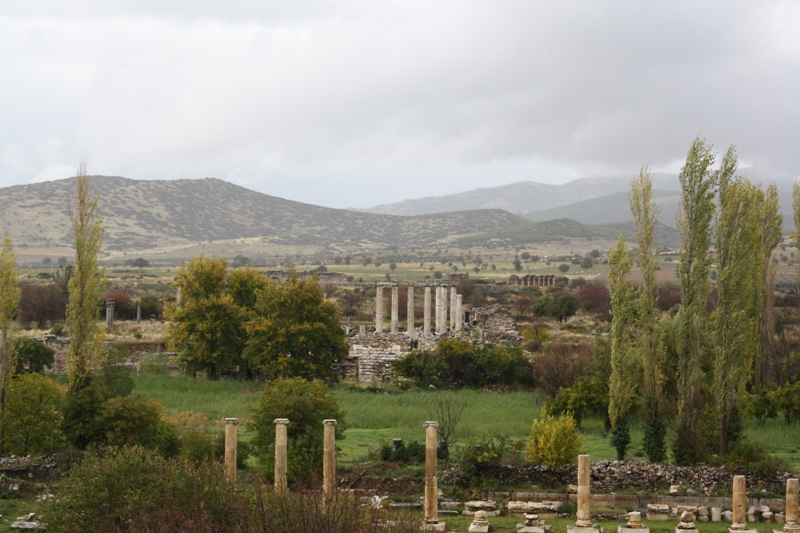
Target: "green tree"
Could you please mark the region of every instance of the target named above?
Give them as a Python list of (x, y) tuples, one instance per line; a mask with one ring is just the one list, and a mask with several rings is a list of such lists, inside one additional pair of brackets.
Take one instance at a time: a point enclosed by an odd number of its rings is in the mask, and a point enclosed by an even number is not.
[(69, 300), (66, 320), (70, 338), (67, 360), (70, 388), (74, 390), (83, 386), (84, 381), (101, 366), (104, 349), (105, 328), (98, 324), (98, 304), (105, 289), (105, 275), (99, 265), (98, 254), (101, 248), (103, 231), (102, 220), (95, 212), (99, 196), (92, 193), (91, 186), (84, 162), (78, 166), (76, 174), (76, 193), (74, 205), (70, 205), (70, 216), (75, 237), (75, 263), (72, 276), (69, 280)]
[(13, 337), (11, 327), (17, 313), (21, 294), (21, 290), (18, 286), (18, 271), (15, 260), (15, 254), (11, 247), (11, 239), (5, 235), (0, 253), (0, 455), (4, 454), (5, 434), (5, 424), (6, 394), (16, 365), (13, 356)]
[(523, 268), (521, 261), (518, 258), (513, 261), (513, 263), (514, 269), (518, 272), (520, 272)]
[(55, 350), (46, 346), (41, 342), (35, 339), (26, 337), (20, 337), (13, 340), (12, 350), (14, 354), (15, 364), (15, 368), (14, 372), (18, 374), (27, 373), (43, 373), (46, 367), (53, 367)]
[(636, 325), (640, 333), (637, 337), (636, 348), (639, 353), (643, 371), (642, 390), (644, 396), (645, 410), (644, 447), (649, 460), (653, 462), (663, 462), (666, 458), (665, 448), (666, 426), (661, 411), (658, 385), (660, 380), (657, 362), (657, 346), (655, 332), (657, 318), (659, 314), (656, 308), (657, 294), (656, 277), (659, 261), (656, 233), (659, 211), (652, 197), (652, 180), (649, 167), (643, 166), (640, 171), (639, 176), (632, 181), (629, 202), (634, 221), (634, 226), (637, 238), (636, 256), (642, 277), (641, 289), (637, 302)]
[(167, 337), (170, 348), (180, 350), (179, 357), (186, 364), (188, 372), (205, 371), (212, 377), (225, 367), (239, 363), (246, 339), (245, 328), (245, 313), (236, 300), (245, 301), (250, 297), (243, 289), (248, 286), (249, 271), (237, 277), (233, 287), (235, 296), (226, 292), (227, 263), (224, 258), (205, 258), (203, 254), (192, 259), (184, 266), (179, 268), (173, 285), (179, 292), (180, 300), (166, 305), (165, 313), (170, 322)]
[(677, 464), (694, 464), (699, 460), (703, 441), (698, 435), (699, 413), (703, 411), (704, 403), (700, 386), (706, 345), (707, 302), (709, 290), (709, 275), (711, 260), (708, 255), (712, 235), (711, 226), (715, 208), (716, 181), (710, 170), (715, 160), (711, 146), (698, 137), (693, 142), (687, 155), (686, 162), (679, 175), (681, 190), (681, 205), (677, 220), (681, 243), (676, 271), (680, 282), (682, 307), (679, 314), (678, 353), (678, 416), (675, 455)]
[(624, 457), (625, 449), (630, 441), (627, 419), (631, 410), (636, 389), (637, 376), (634, 353), (631, 344), (631, 329), (634, 322), (634, 302), (630, 288), (631, 261), (628, 255), (625, 237), (621, 235), (617, 243), (611, 250), (609, 256), (609, 288), (612, 318), (611, 331), (611, 373), (609, 389), (609, 418), (615, 430), (612, 435), (619, 456)]
[(139, 257), (141, 258), (129, 259), (125, 261), (125, 266), (131, 266), (136, 267), (141, 269), (149, 267), (149, 263), (146, 259)]
[(564, 274), (569, 271), (570, 267), (570, 265), (563, 263), (558, 266), (558, 270)]
[(587, 256), (581, 261), (580, 265), (582, 269), (588, 270), (593, 268), (594, 264), (592, 257), (588, 256)]
[(286, 378), (291, 377), (337, 381), (338, 374), (334, 367), (349, 353), (335, 303), (325, 299), (322, 290), (313, 278), (299, 280), (297, 273), (291, 270), (285, 283), (268, 280), (262, 289), (258, 290), (254, 318), (248, 322), (247, 329), (248, 338), (243, 355), (251, 365), (271, 376)]
[(178, 450), (178, 437), (174, 426), (163, 419), (163, 406), (158, 402), (137, 395), (129, 397), (114, 397), (104, 402), (95, 422), (102, 429), (103, 435), (99, 442), (105, 445), (121, 447), (139, 445), (146, 448), (155, 449), (167, 456), (176, 454)]
[(27, 374), (19, 376), (12, 381), (8, 390), (6, 410), (4, 417), (4, 425), (6, 429), (7, 452), (22, 455), (51, 453), (62, 443), (60, 428), (62, 418), (61, 406), (64, 395), (56, 384), (40, 374)]
[(345, 422), (338, 400), (327, 385), (319, 381), (308, 381), (302, 378), (290, 378), (267, 382), (257, 407), (251, 410), (252, 420), (247, 427), (256, 432), (251, 442), (267, 474), (271, 476), (274, 472), (275, 418), (286, 418), (290, 421), (287, 430), (289, 442), (289, 476), (293, 479), (306, 479), (313, 475), (318, 475), (321, 468), (323, 448), (323, 419), (337, 419), (336, 440), (344, 438)]
[(566, 320), (575, 315), (579, 306), (577, 298), (569, 293), (558, 292), (550, 295), (537, 298), (534, 304), (534, 313), (540, 316), (547, 316), (561, 322)]
[(719, 452), (722, 456), (728, 451), (728, 438), (736, 436), (731, 434), (731, 418), (737, 409), (744, 386), (751, 376), (755, 354), (759, 348), (759, 322), (764, 291), (762, 287), (772, 250), (778, 243), (777, 238), (770, 241), (771, 246), (765, 246), (761, 224), (764, 195), (760, 189), (746, 180), (734, 177), (738, 165), (736, 151), (731, 147), (724, 157), (716, 177), (719, 190), (719, 206), (716, 219), (717, 295), (716, 309), (712, 317), (712, 325), (715, 350), (714, 365), (714, 399), (720, 425)]

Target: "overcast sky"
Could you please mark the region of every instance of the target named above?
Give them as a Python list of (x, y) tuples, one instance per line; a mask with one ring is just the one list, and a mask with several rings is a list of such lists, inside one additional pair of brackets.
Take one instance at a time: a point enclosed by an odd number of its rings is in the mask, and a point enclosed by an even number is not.
[(272, 195), (332, 207), (359, 207), (527, 180), (557, 183), (588, 175), (634, 174), (643, 162), (661, 171), (677, 171), (693, 137), (701, 134), (721, 150), (736, 143), (742, 164), (789, 177), (800, 177), (800, 4), (794, 1), (492, 1), (303, 2), (229, 1), (85, 0), (41, 2), (0, 0), (0, 187), (69, 177), (82, 157), (91, 174), (117, 175), (135, 179), (220, 178)]

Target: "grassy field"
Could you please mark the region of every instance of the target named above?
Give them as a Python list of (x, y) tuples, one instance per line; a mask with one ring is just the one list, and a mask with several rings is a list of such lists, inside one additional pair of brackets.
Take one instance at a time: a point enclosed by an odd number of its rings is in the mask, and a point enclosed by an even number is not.
[[(346, 413), (345, 420), (348, 427), (344, 440), (340, 441), (343, 463), (356, 463), (368, 461), (368, 451), (393, 438), (424, 441), (423, 421), (435, 418), (433, 407), (439, 399), (449, 398), (453, 405), (464, 405), (463, 413), (455, 435), (456, 441), (462, 443), (501, 434), (516, 440), (529, 436), (532, 421), (540, 415), (542, 399), (530, 392), (514, 392), (504, 393), (464, 390), (454, 392), (427, 390), (400, 391), (390, 387), (377, 390), (343, 384), (335, 389)], [(167, 417), (184, 426), (206, 425), (212, 431), (220, 431), (223, 417), (239, 417), (243, 423), (240, 430), (241, 439), (248, 440), (252, 434), (246, 427), (251, 408), (257, 405), (260, 391), (259, 384), (229, 380), (214, 381), (178, 376), (140, 374), (135, 377), (137, 393), (159, 401), (165, 406)], [(760, 427), (751, 422), (745, 427), (748, 438), (763, 445), (771, 453), (787, 462), (794, 472), (800, 470), (800, 424), (785, 425), (782, 420), (773, 420)], [(590, 454), (593, 460), (614, 459), (615, 455), (600, 419), (585, 419), (581, 428), (583, 451)], [(632, 440), (628, 454), (643, 461), (642, 430), (636, 421), (631, 427)]]

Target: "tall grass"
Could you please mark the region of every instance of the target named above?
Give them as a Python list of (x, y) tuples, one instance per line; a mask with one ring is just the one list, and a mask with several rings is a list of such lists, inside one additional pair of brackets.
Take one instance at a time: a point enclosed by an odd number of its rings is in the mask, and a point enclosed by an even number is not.
[(243, 382), (227, 379), (222, 379), (217, 381), (180, 376), (138, 374), (134, 377), (136, 386), (134, 392), (155, 400), (164, 405), (168, 416), (181, 412), (198, 412), (204, 414), (211, 420), (221, 420), (227, 417), (246, 419), (250, 417), (249, 409), (257, 404), (260, 396), (260, 386), (251, 382)]

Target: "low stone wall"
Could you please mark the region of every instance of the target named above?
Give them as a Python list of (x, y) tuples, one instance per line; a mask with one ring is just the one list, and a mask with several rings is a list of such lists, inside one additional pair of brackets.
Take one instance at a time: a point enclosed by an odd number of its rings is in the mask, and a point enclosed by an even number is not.
[[(668, 489), (670, 485), (679, 485), (697, 492), (696, 497), (706, 497), (730, 494), (733, 475), (745, 475), (748, 490), (764, 490), (776, 494), (784, 494), (787, 478), (798, 477), (797, 473), (783, 472), (768, 480), (753, 475), (744, 467), (733, 470), (704, 466), (695, 468), (670, 466), (629, 461), (599, 461), (591, 463), (591, 491), (596, 494), (635, 490), (650, 492)], [(502, 466), (489, 470), (485, 475), (504, 485), (533, 485), (550, 486), (575, 484), (577, 477), (577, 466), (572, 464), (556, 470), (538, 465), (524, 467)], [(442, 473), (440, 479), (443, 484), (467, 485), (469, 481), (456, 466)], [(703, 503), (699, 505), (721, 507), (715, 503)], [(780, 508), (766, 503), (775, 510)], [(662, 503), (658, 501), (647, 501), (647, 503)]]

